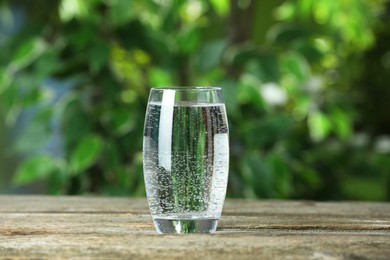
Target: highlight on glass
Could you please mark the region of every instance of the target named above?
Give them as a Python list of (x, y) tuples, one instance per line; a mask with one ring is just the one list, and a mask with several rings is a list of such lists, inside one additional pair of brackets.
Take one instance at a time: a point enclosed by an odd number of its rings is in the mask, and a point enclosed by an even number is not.
[(151, 89), (145, 118), (143, 148), (144, 176), (148, 202), (155, 226), (158, 233), (211, 233), (215, 232), (220, 218), (225, 198), (228, 178), (229, 158), (229, 145), (227, 117), (222, 90), (217, 87), (171, 87), (167, 88), (155, 88)]

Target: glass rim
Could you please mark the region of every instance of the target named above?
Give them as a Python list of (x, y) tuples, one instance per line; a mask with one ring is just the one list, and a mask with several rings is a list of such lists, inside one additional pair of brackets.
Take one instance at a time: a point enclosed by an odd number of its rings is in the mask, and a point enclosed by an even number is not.
[(222, 89), (220, 87), (210, 86), (164, 86), (162, 87), (155, 87), (151, 88), (151, 91), (157, 91), (172, 90), (185, 92), (198, 91), (217, 91)]

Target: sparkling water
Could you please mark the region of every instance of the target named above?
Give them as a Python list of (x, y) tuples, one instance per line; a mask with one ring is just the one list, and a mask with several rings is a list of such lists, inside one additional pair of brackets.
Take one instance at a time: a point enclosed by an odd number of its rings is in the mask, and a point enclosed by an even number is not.
[(229, 153), (227, 120), (224, 104), (215, 104), (182, 102), (174, 105), (161, 105), (161, 103), (150, 103), (147, 109), (144, 136), (144, 172), (147, 195), (150, 209), (158, 231), (164, 233), (211, 232), (215, 230), (222, 211), (227, 186)]

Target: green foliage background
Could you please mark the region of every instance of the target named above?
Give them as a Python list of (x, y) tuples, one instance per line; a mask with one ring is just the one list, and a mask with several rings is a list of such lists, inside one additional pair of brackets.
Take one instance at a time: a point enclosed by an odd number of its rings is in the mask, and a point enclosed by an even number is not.
[(279, 198), (390, 200), (390, 194), (390, 89), (390, 3), (384, 0), (324, 0), (270, 1), (236, 0), (67, 0), (4, 1), (0, 0), (0, 191), (7, 192), (38, 183), (44, 192), (55, 194), (77, 194), (144, 195), (142, 164), (142, 133), (149, 88), (170, 85), (215, 85), (223, 88), (229, 117), (231, 154), (228, 196)]

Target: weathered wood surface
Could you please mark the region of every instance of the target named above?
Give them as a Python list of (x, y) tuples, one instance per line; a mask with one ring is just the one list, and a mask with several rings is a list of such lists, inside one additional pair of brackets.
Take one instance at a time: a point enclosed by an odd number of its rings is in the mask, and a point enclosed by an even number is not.
[(210, 235), (157, 235), (154, 229), (145, 199), (117, 198), (28, 196), (0, 196), (0, 259), (63, 259), (68, 258), (97, 259), (227, 259), (390, 259), (390, 203), (371, 203), (353, 202), (323, 203), (307, 201), (242, 200), (227, 200), (217, 233)]

